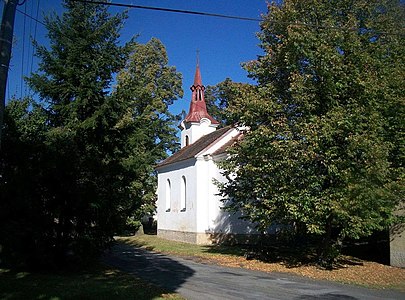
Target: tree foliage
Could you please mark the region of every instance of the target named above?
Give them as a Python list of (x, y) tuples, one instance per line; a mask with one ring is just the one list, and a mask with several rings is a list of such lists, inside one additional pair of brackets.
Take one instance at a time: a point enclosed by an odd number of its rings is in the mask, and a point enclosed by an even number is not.
[(234, 149), (229, 159), (223, 163), (224, 173), (231, 180), (221, 187), (223, 195), (229, 197), (232, 202), (227, 209), (240, 211), (243, 217), (256, 223), (258, 228), (263, 231), (273, 224), (287, 224), (292, 231), (323, 236), (320, 254), (323, 258), (331, 255), (332, 244), (347, 237), (356, 238), (369, 235), (374, 231), (386, 228), (393, 220), (393, 211), (403, 193), (403, 171), (404, 145), (403, 141), (405, 58), (404, 30), (405, 26), (404, 7), (397, 0), (365, 1), (287, 0), (280, 4), (269, 4), (268, 11), (261, 24), (261, 32), (259, 36), (264, 54), (254, 61), (244, 64), (250, 76), (258, 81), (257, 93), (239, 101), (242, 121), (252, 129), (241, 144)]
[(205, 99), (207, 103), (207, 109), (210, 115), (214, 117), (222, 126), (230, 125), (243, 122), (243, 115), (239, 109), (243, 107), (244, 109), (243, 99), (249, 99), (256, 94), (256, 86), (250, 84), (233, 82), (229, 77), (215, 86), (207, 86), (205, 93)]
[(126, 169), (131, 172), (130, 178), (134, 179), (130, 184), (133, 196), (137, 198), (136, 203), (142, 203), (142, 209), (137, 211), (137, 215), (154, 212), (155, 208), (157, 182), (154, 169), (155, 163), (167, 157), (167, 153), (176, 151), (179, 145), (174, 137), (177, 133), (175, 128), (179, 121), (179, 116), (173, 115), (168, 108), (175, 100), (183, 95), (181, 74), (173, 67), (168, 65), (168, 57), (164, 46), (158, 39), (153, 38), (147, 44), (135, 44), (124, 69), (121, 70), (117, 77), (117, 85), (112, 97), (119, 112), (119, 118), (115, 128), (125, 143), (123, 147), (127, 154), (123, 163)]
[[(86, 4), (67, 0), (63, 3), (66, 10), (61, 17), (53, 15), (46, 19), (50, 48), (36, 45), (37, 55), (40, 59), (39, 71), (28, 78), (28, 82), (41, 99), (41, 105), (29, 100), (10, 102), (7, 108), (4, 144), (1, 160), (2, 174), (0, 185), (2, 197), (5, 201), (1, 203), (0, 254), (4, 263), (13, 264), (17, 263), (41, 266), (59, 266), (70, 263), (72, 259), (78, 262), (96, 257), (112, 240), (113, 235), (123, 229), (128, 216), (147, 210), (154, 210), (151, 203), (155, 190), (153, 165), (166, 156), (166, 150), (174, 150), (172, 124), (175, 117), (166, 109), (181, 93), (181, 76), (172, 68), (167, 66), (167, 56), (163, 45), (155, 39), (145, 45), (139, 45), (132, 40), (122, 45), (119, 33), (125, 19), (125, 14), (110, 15), (105, 5)], [(112, 93), (112, 84), (117, 73), (117, 88)]]

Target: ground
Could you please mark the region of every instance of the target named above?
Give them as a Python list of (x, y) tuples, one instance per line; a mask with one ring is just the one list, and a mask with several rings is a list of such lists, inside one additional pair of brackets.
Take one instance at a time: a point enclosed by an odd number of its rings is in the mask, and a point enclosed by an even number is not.
[(405, 299), (405, 270), (351, 257), (342, 257), (339, 268), (330, 271), (320, 269), (311, 264), (287, 263), (281, 260), (267, 263), (254, 259), (245, 259), (245, 248), (220, 246), (201, 246), (164, 240), (152, 235), (144, 235), (135, 237), (117, 237), (117, 245), (105, 254), (104, 260), (109, 266), (99, 265), (82, 272), (35, 273), (0, 269), (0, 299), (148, 299), (183, 299), (182, 296), (188, 299), (352, 299)]
[(340, 267), (333, 270), (324, 270), (319, 268), (315, 265), (288, 264), (282, 261), (277, 262), (267, 263), (257, 260), (246, 260), (244, 256), (245, 252), (241, 248), (235, 247), (227, 247), (201, 246), (164, 240), (152, 235), (144, 235), (133, 237), (121, 237), (116, 240), (131, 245), (139, 246), (145, 249), (167, 254), (174, 255), (200, 262), (267, 272), (278, 272), (294, 274), (311, 278), (359, 285), (382, 289), (393, 289), (405, 292), (405, 269), (389, 266), (369, 261), (362, 260), (352, 257), (342, 257), (340, 261)]
[[(344, 284), (326, 280), (318, 280), (292, 274), (276, 272), (265, 272), (238, 267), (229, 267), (220, 265), (212, 260), (202, 258), (192, 259), (195, 255), (184, 258), (172, 254), (170, 255), (146, 250), (150, 245), (141, 247), (119, 242), (103, 257), (104, 263), (156, 285), (170, 292), (175, 292), (189, 300), (237, 300), (241, 299), (250, 300), (262, 299), (281, 300), (287, 299), (302, 300), (316, 299), (337, 300), (358, 300), (362, 299), (373, 300), (392, 300), (405, 299), (405, 293), (392, 289), (377, 289), (348, 284)], [(178, 244), (183, 250), (187, 247)], [(191, 249), (194, 254), (196, 249)]]

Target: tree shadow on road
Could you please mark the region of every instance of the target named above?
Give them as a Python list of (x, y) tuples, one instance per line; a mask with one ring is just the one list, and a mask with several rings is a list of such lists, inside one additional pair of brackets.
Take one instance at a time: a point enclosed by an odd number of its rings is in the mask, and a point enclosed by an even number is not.
[(176, 292), (179, 287), (190, 277), (195, 273), (195, 271), (175, 260), (165, 255), (151, 252), (146, 249), (140, 247), (145, 245), (130, 245), (119, 242), (108, 251), (105, 254), (102, 260), (105, 264), (112, 266), (127, 273), (135, 275), (140, 278), (163, 288), (170, 292)]

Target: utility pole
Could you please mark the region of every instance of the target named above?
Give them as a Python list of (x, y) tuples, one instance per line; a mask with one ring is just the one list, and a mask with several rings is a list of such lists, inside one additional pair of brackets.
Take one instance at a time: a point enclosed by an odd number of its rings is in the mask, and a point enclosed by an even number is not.
[(2, 131), (4, 119), (5, 102), (7, 81), (9, 66), (11, 55), (13, 33), (16, 8), (18, 4), (18, 0), (5, 0), (3, 14), (1, 22), (0, 33), (0, 150), (1, 146)]

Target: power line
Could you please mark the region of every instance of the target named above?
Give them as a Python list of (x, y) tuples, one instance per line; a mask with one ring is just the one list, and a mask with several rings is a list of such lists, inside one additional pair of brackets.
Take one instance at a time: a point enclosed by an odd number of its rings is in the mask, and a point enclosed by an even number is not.
[[(205, 16), (214, 17), (218, 17), (232, 19), (260, 22), (264, 20), (260, 19), (234, 16), (194, 11), (181, 10), (165, 8), (145, 6), (118, 3), (86, 0), (74, 0), (72, 1), (91, 4), (97, 4), (113, 6), (129, 8), (136, 8), (141, 9), (161, 11), (177, 13), (189, 14)], [(317, 29), (347, 30), (354, 31), (358, 31), (358, 28), (345, 28), (334, 26), (325, 26), (305, 23), (299, 22), (272, 22), (275, 23), (296, 26), (300, 26), (311, 27)], [(17, 8), (18, 12), (32, 19), (41, 25), (46, 26), (45, 23), (25, 13)], [(382, 32), (378, 31), (374, 34), (391, 35), (397, 35), (401, 36), (405, 35), (405, 33), (400, 33)]]
[(39, 18), (35, 18), (28, 14), (22, 11), (17, 8), (16, 11), (17, 11), (23, 15), (33, 20), (42, 25), (46, 27), (46, 24), (43, 22), (39, 20), (37, 19)]
[[(27, 61), (25, 72), (27, 76), (29, 74), (30, 66), (31, 51), (32, 53), (34, 52), (30, 50), (33, 49), (32, 40), (33, 20), (31, 19), (29, 19), (29, 35), (28, 33), (29, 38), (28, 42)], [(31, 0), (31, 4), (30, 11), (31, 15), (33, 13), (34, 9), (35, 0)], [(24, 94), (27, 95), (28, 88), (28, 84), (25, 84), (25, 89)]]
[[(169, 12), (176, 13), (188, 14), (204, 16), (213, 17), (233, 19), (240, 20), (260, 22), (264, 21), (263, 19), (235, 16), (204, 12), (174, 9), (158, 7), (146, 6), (127, 4), (111, 2), (96, 1), (90, 0), (73, 0), (73, 1), (82, 3), (91, 4), (97, 4), (120, 7), (141, 9), (150, 10)], [(273, 22), (274, 23), (283, 24), (287, 25), (298, 26), (310, 27), (316, 29), (346, 30), (353, 31), (358, 31), (358, 28), (344, 28), (336, 26), (326, 26), (311, 24), (300, 22)], [(401, 36), (405, 34), (405, 33), (396, 33), (376, 31), (375, 34), (388, 35), (397, 35)]]
[(25, 50), (26, 31), (26, 25), (27, 5), (25, 4), (25, 0), (22, 2), (23, 3), (18, 5), (23, 5), (24, 3), (24, 11), (25, 13), (23, 21), (23, 31), (22, 46), (22, 50), (21, 69), (20, 88), (20, 92), (21, 96), (23, 96), (23, 92), (24, 70)]
[(176, 13), (188, 14), (205, 16), (212, 17), (224, 18), (241, 20), (248, 21), (253, 21), (257, 22), (262, 20), (257, 18), (253, 18), (237, 16), (228, 15), (212, 13), (203, 12), (186, 10), (172, 9), (168, 8), (156, 7), (136, 5), (119, 3), (109, 2), (96, 1), (84, 0), (75, 0), (73, 1), (78, 2), (92, 4), (99, 4), (111, 6), (140, 9), (160, 11)]
[[(34, 52), (35, 50), (33, 46), (32, 49), (31, 59), (30, 70), (30, 74), (32, 74), (34, 61)], [(34, 20), (38, 19), (40, 3), (40, 0), (37, 0), (37, 6), (36, 15), (36, 19), (32, 18), (31, 20), (35, 19)], [(37, 29), (38, 22), (35, 23), (34, 32), (33, 41), (36, 41)], [(31, 92), (31, 86), (29, 89), (29, 95)]]

